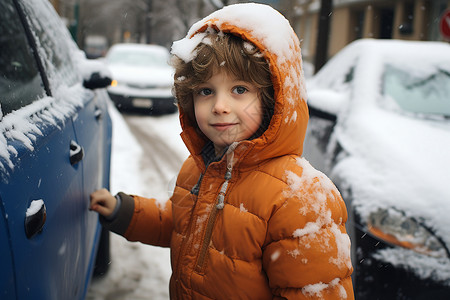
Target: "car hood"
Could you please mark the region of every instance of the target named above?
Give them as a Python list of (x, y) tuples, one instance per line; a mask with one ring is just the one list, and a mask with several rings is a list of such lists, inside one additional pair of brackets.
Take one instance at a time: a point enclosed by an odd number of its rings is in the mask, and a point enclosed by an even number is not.
[(173, 70), (169, 67), (153, 67), (151, 68), (135, 66), (119, 65), (112, 65), (108, 65), (108, 66), (113, 76), (113, 79), (120, 82), (131, 83), (139, 86), (146, 87), (150, 85), (154, 86), (163, 87), (171, 86), (173, 83)]
[(369, 112), (362, 111), (343, 125), (336, 128), (337, 140), (349, 155), (342, 159), (334, 168), (333, 175), (351, 183), (354, 204), (360, 215), (366, 219), (370, 213), (380, 208), (393, 207), (402, 211), (408, 216), (422, 221), (450, 246), (450, 219), (448, 215), (450, 211), (450, 161), (448, 153), (450, 146), (450, 121), (442, 119), (429, 120), (382, 110), (373, 110)]

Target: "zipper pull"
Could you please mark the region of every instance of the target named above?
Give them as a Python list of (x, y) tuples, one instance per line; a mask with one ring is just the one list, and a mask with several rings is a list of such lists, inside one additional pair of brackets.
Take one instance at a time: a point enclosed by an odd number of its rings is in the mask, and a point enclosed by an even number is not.
[(218, 203), (216, 204), (216, 208), (220, 210), (222, 210), (224, 207), (224, 203), (225, 195), (221, 193), (220, 193), (218, 197)]

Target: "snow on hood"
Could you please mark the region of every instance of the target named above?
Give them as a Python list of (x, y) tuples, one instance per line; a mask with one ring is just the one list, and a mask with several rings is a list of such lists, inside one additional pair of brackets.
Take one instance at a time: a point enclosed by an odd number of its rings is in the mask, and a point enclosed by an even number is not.
[(144, 87), (171, 87), (173, 83), (173, 71), (169, 66), (165, 67), (153, 67), (149, 68), (147, 67), (131, 66), (110, 64), (109, 68), (112, 74), (112, 78), (116, 80), (120, 83), (132, 84)]
[[(204, 38), (209, 30), (233, 34), (254, 44), (262, 53), (268, 62), (270, 67), (275, 93), (275, 112), (269, 127), (262, 136), (251, 141), (242, 141), (235, 151), (242, 153), (237, 156), (242, 164), (254, 164), (270, 157), (279, 156), (288, 154), (301, 155), (308, 116), (306, 101), (306, 95), (299, 40), (289, 23), (280, 13), (267, 5), (251, 3), (226, 6), (193, 25), (185, 38), (173, 43), (171, 53), (188, 62), (196, 56), (195, 48)], [(180, 108), (180, 120), (183, 130), (182, 137), (189, 150), (197, 160), (198, 164), (203, 165), (202, 159), (196, 156), (201, 150), (206, 141), (189, 125), (188, 119)], [(246, 155), (249, 159), (244, 161), (242, 155)]]
[(349, 177), (354, 184), (352, 190), (354, 195), (355, 205), (359, 206), (358, 211), (365, 217), (378, 208), (395, 207), (403, 211), (411, 217), (423, 217), (439, 225), (428, 224), (450, 245), (450, 220), (447, 216), (450, 209), (450, 203), (448, 197), (450, 193), (449, 177), (450, 163), (446, 149), (450, 149), (450, 123), (444, 124), (439, 121), (416, 119), (406, 116), (400, 116), (394, 112), (376, 111), (369, 111), (354, 118), (351, 123), (356, 125), (346, 124), (352, 127), (344, 133), (339, 127), (336, 133), (342, 146), (349, 152), (351, 158), (343, 160), (336, 168), (334, 172), (345, 178)]

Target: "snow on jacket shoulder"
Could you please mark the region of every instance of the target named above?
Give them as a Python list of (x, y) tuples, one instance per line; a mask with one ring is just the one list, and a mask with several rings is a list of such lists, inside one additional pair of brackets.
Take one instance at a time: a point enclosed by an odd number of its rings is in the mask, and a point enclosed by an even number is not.
[(125, 234), (126, 238), (164, 246), (170, 244), (173, 275), (170, 284), (170, 294), (172, 299), (354, 299), (351, 279), (350, 242), (344, 226), (347, 218), (345, 205), (338, 191), (327, 177), (316, 170), (301, 156), (308, 118), (299, 41), (288, 22), (282, 15), (268, 6), (259, 4), (235, 4), (217, 11), (192, 26), (186, 38), (174, 43), (172, 53), (187, 61), (194, 55), (192, 51), (209, 28), (236, 35), (252, 43), (260, 49), (270, 66), (275, 96), (274, 114), (267, 130), (259, 138), (232, 144), (222, 159), (206, 167), (200, 154), (207, 141), (190, 126), (186, 115), (180, 107), (180, 120), (183, 131), (182, 138), (191, 154), (180, 170), (173, 196), (165, 207), (159, 207), (154, 200), (134, 197), (134, 205), (123, 205), (135, 210)]

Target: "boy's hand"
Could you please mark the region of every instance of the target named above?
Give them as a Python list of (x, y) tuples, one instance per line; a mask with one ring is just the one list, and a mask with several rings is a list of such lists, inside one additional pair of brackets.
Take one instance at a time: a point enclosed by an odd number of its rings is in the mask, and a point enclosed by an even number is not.
[(117, 203), (117, 199), (107, 190), (103, 188), (94, 192), (90, 195), (90, 210), (96, 211), (97, 212), (103, 216), (106, 217), (110, 216), (113, 212), (115, 208)]

